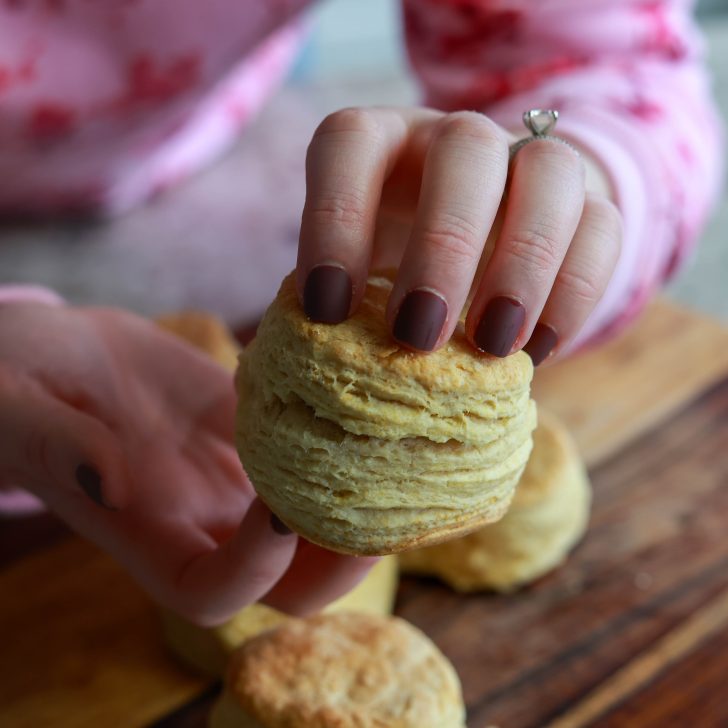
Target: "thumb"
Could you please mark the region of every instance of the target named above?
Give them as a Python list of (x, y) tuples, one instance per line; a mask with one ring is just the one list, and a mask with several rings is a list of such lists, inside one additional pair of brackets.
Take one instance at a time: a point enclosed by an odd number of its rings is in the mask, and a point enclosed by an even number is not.
[(259, 498), (255, 497), (234, 535), (224, 544), (195, 556), (184, 564), (175, 578), (175, 607), (193, 621), (205, 626), (221, 623), (245, 606), (257, 601), (273, 587), (287, 570), (295, 555), (298, 539), (268, 508)]
[(4, 372), (0, 373), (0, 472), (13, 484), (26, 488), (44, 500), (50, 508), (62, 513), (80, 502), (93, 501), (97, 506), (113, 510), (123, 509), (128, 497), (125, 461), (117, 438), (108, 427), (97, 419), (55, 398), (36, 383), (16, 377), (6, 377)]

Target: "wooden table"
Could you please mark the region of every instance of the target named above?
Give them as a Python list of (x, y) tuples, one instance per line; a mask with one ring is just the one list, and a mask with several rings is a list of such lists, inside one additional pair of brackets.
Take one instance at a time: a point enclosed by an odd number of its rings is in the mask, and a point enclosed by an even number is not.
[[(728, 725), (728, 333), (716, 323), (658, 302), (627, 335), (598, 351), (539, 372), (535, 387), (537, 401), (561, 415), (573, 429), (588, 463), (596, 494), (589, 533), (565, 566), (517, 595), (458, 597), (436, 581), (402, 579), (396, 612), (425, 630), (453, 662), (462, 679), (470, 728), (574, 728), (584, 726), (717, 728)], [(218, 688), (182, 670), (163, 650), (153, 607), (126, 575), (106, 555), (72, 535), (49, 515), (0, 525), (0, 724), (3, 728), (200, 727)]]

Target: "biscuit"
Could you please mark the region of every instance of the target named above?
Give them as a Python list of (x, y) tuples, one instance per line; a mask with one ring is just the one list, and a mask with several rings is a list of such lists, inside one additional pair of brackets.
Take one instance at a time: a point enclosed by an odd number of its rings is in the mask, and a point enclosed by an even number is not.
[(523, 352), (500, 360), (474, 351), (459, 326), (449, 343), (429, 355), (415, 354), (396, 345), (388, 331), (384, 314), (391, 283), (386, 277), (370, 277), (360, 308), (346, 322), (333, 326), (310, 322), (300, 309), (292, 275), (286, 279), (258, 329), (258, 336), (239, 358), (237, 444), (243, 464), (260, 497), (288, 526), (309, 540), (334, 551), (355, 554), (388, 554), (454, 537), (503, 517), (530, 453), (536, 408), (530, 397), (531, 359)]
[(539, 423), (534, 435), (534, 448), (509, 511), (502, 520), (454, 541), (403, 554), (400, 559), (401, 569), (406, 572), (436, 576), (459, 592), (469, 592), (487, 589), (509, 592), (541, 576), (560, 564), (583, 535), (587, 527), (591, 497), (589, 480), (575, 444), (565, 427), (553, 416), (539, 409)]
[(395, 617), (378, 617), (350, 612), (318, 616), (302, 620), (292, 620), (248, 642), (232, 656), (227, 674), (225, 691), (211, 713), (210, 728), (415, 728), (464, 728), (464, 709), (459, 680), (451, 664), (424, 634), (403, 620)]
[[(202, 628), (168, 610), (160, 610), (164, 639), (169, 649), (188, 666), (201, 673), (215, 677), (222, 676), (230, 654), (248, 640), (263, 631), (279, 625), (288, 618), (285, 614), (265, 605), (256, 603), (245, 608), (222, 625), (212, 628)], [(382, 558), (355, 588), (326, 607), (324, 613), (348, 611), (382, 615), (391, 614), (398, 584), (398, 569), (396, 557), (391, 556)]]
[(230, 371), (234, 371), (237, 365), (237, 359), (240, 348), (224, 323), (213, 315), (196, 311), (186, 311), (158, 317), (155, 322), (160, 328), (179, 337), (208, 354), (221, 365)]

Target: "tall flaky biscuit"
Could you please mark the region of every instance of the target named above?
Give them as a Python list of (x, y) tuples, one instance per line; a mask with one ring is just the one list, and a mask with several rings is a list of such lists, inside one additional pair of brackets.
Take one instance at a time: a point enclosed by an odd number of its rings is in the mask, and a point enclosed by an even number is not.
[(345, 322), (334, 326), (309, 322), (300, 309), (292, 275), (286, 279), (259, 328), (257, 337), (240, 358), (237, 442), (242, 461), (260, 497), (289, 526), (309, 540), (336, 551), (357, 554), (387, 554), (452, 538), (499, 519), (505, 513), (530, 452), (536, 409), (530, 397), (531, 361), (523, 352), (501, 360), (474, 352), (460, 328), (442, 349), (424, 356), (398, 347), (388, 332), (384, 312), (391, 284), (387, 278), (370, 278), (360, 309)]
[(509, 511), (502, 520), (459, 539), (403, 554), (400, 559), (402, 569), (407, 572), (437, 576), (458, 591), (463, 592), (491, 589), (503, 592), (511, 591), (543, 575), (562, 562), (570, 550), (584, 534), (588, 521), (591, 493), (588, 477), (574, 442), (567, 430), (556, 418), (539, 409), (539, 424), (534, 434), (534, 447)]
[(379, 617), (354, 613), (340, 613), (290, 621), (249, 641), (231, 657), (224, 694), (213, 710), (209, 728), (396, 728), (464, 728), (464, 709), (459, 680), (451, 664), (425, 635), (405, 621), (395, 617)]
[[(245, 608), (225, 623), (215, 628), (202, 628), (167, 610), (160, 610), (165, 642), (172, 652), (186, 664), (199, 672), (217, 677), (222, 676), (230, 654), (247, 641), (261, 632), (277, 626), (286, 620), (288, 616), (268, 606), (256, 603)], [(351, 611), (379, 615), (387, 615), (392, 611), (398, 583), (398, 569), (396, 556), (382, 558), (355, 588), (326, 607), (324, 613)]]

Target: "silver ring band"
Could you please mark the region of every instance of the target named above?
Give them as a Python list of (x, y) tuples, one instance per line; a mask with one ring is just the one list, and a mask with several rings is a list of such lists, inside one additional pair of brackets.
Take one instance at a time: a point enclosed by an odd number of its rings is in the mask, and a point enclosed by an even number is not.
[(551, 135), (532, 135), (534, 136), (523, 138), (509, 147), (509, 158), (512, 159), (519, 150), (530, 143), (535, 141), (544, 140), (556, 142), (565, 145), (577, 154), (579, 154), (578, 150), (569, 142), (563, 138)]
[(555, 127), (560, 114), (555, 110), (532, 109), (523, 113), (523, 122), (527, 129), (531, 132), (531, 136), (526, 137), (516, 142), (509, 147), (509, 159), (512, 160), (516, 153), (525, 146), (530, 143), (535, 141), (544, 140), (557, 142), (565, 145), (578, 155), (579, 153), (577, 149), (565, 139), (553, 135), (550, 133)]

